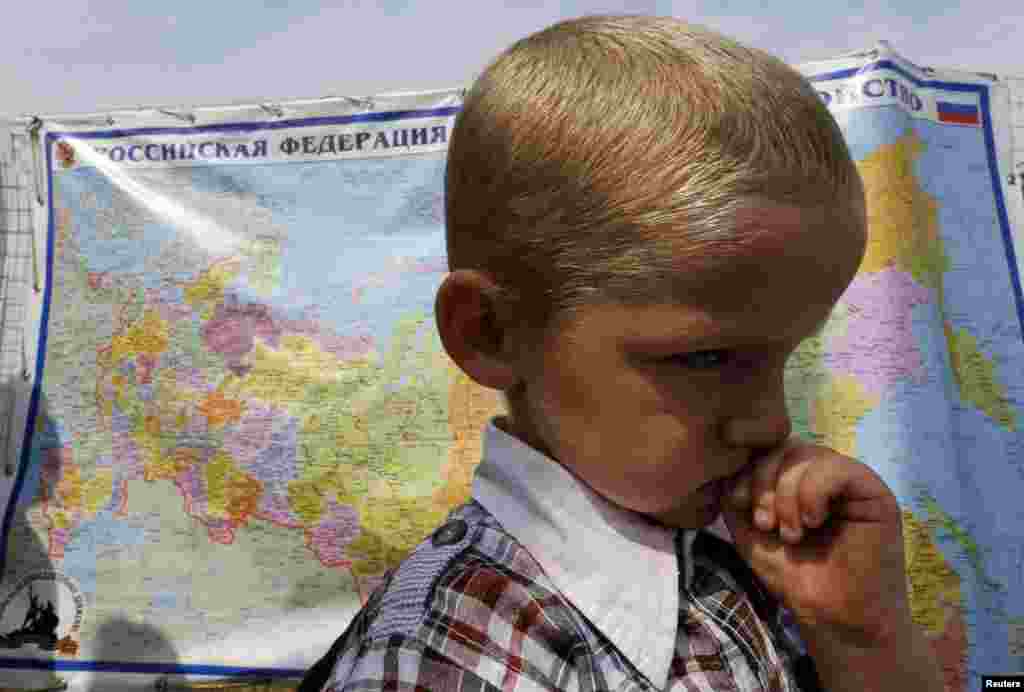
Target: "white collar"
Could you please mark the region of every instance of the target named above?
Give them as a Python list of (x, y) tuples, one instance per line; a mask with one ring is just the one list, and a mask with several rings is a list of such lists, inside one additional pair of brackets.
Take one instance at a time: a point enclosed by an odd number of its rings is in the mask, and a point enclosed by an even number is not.
[[(659, 689), (666, 686), (675, 646), (679, 613), (679, 573), (674, 541), (676, 532), (609, 502), (558, 463), (498, 427), (504, 416), (495, 416), (485, 426), (482, 459), (475, 472), (471, 494), (534, 557), (557, 588)], [(697, 530), (686, 530), (684, 540), (687, 586), (692, 581), (692, 546)], [(731, 538), (720, 515), (708, 530), (731, 543)]]

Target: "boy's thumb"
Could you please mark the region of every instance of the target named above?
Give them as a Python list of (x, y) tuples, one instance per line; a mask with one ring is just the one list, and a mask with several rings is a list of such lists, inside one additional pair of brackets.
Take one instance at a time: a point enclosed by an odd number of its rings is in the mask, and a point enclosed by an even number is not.
[(740, 509), (733, 505), (731, 499), (726, 499), (722, 504), (722, 515), (732, 537), (734, 546), (742, 558), (754, 568), (754, 556), (755, 548), (762, 552), (766, 549), (771, 553), (782, 543), (776, 534), (758, 529), (752, 522), (752, 507)]

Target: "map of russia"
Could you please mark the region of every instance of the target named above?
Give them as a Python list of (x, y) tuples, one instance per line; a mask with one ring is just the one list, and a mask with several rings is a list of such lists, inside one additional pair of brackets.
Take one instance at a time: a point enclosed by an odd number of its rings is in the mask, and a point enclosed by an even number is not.
[[(329, 645), (383, 577), (468, 496), (485, 424), (504, 409), (498, 394), (475, 384), (447, 358), (433, 323), (433, 296), (446, 270), (443, 220), (444, 153), (460, 92), (412, 97), (403, 115), (369, 120), (342, 108), (267, 134), (199, 124), (187, 134), (140, 121), (138, 128), (47, 126), (43, 133), (49, 192), (45, 253), (45, 316), (35, 337), (37, 393), (4, 525), (1, 629), (11, 661), (35, 657), (71, 674), (93, 672), (110, 659), (122, 666), (230, 676), (256, 670), (281, 678), (302, 670)], [(865, 183), (870, 245), (860, 268), (823, 333), (802, 344), (786, 369), (788, 403), (797, 434), (867, 462), (882, 475), (901, 501), (913, 615), (939, 653), (949, 689), (967, 689), (986, 671), (1024, 669), (1023, 516), (1014, 501), (1024, 489), (1024, 450), (1020, 430), (1024, 381), (1012, 364), (1024, 357), (1020, 282), (996, 143), (1004, 114), (993, 106), (991, 84), (923, 72), (894, 54), (883, 52), (824, 70), (804, 69), (841, 126)], [(293, 648), (286, 651), (251, 633), (271, 631)]]

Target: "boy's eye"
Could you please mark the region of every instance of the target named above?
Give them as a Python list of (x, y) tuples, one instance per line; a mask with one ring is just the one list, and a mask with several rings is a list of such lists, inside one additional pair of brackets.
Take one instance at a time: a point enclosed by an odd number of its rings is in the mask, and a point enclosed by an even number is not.
[(683, 354), (679, 354), (666, 358), (665, 360), (672, 363), (681, 365), (684, 367), (697, 370), (712, 370), (721, 367), (731, 360), (732, 352), (727, 350), (719, 349), (714, 349)]

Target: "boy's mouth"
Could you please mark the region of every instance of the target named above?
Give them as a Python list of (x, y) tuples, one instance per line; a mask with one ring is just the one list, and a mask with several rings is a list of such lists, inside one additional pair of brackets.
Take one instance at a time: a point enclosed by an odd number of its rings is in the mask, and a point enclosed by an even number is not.
[(738, 479), (749, 469), (750, 463), (743, 465), (738, 471), (733, 474), (713, 480), (706, 484), (707, 491), (720, 496), (731, 492)]
[(702, 489), (705, 493), (713, 498), (719, 498), (724, 496), (730, 490), (731, 486), (727, 479), (723, 478), (719, 478), (709, 483)]
[(734, 484), (737, 480), (751, 468), (752, 464), (748, 462), (741, 467), (738, 471), (731, 475), (724, 478), (723, 481), (730, 485)]

